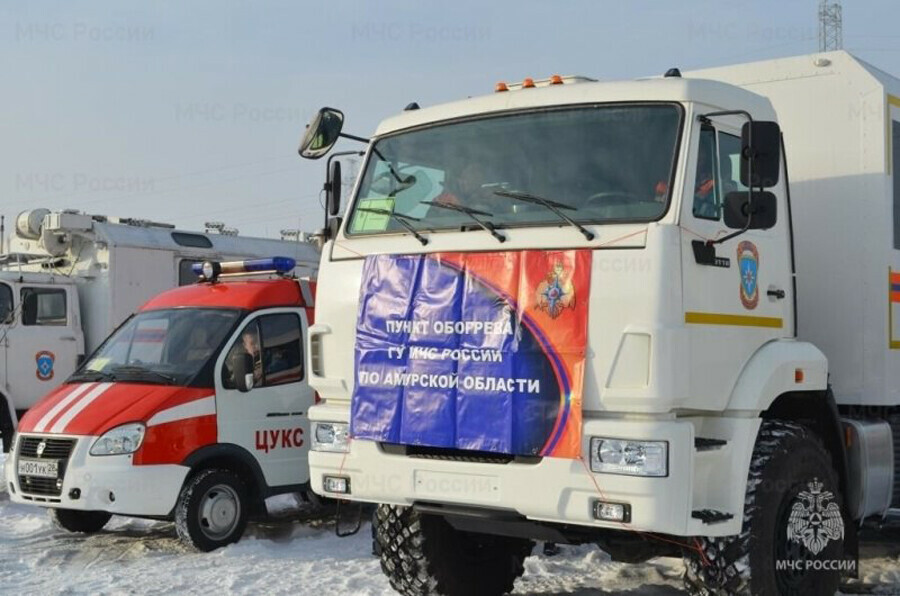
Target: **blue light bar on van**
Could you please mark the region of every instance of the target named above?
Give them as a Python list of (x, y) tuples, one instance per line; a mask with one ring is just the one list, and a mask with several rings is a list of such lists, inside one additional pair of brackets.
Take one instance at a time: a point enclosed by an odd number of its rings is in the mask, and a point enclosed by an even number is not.
[(219, 262), (208, 261), (201, 263), (192, 264), (192, 271), (204, 281), (213, 281), (221, 275), (235, 275), (270, 272), (281, 274), (292, 272), (297, 264), (293, 258), (276, 256), (274, 257), (239, 261)]

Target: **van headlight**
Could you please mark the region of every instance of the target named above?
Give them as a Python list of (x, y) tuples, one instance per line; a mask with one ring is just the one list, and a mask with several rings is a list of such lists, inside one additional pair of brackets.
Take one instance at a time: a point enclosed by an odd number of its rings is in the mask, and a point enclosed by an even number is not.
[(664, 477), (668, 475), (668, 443), (664, 441), (640, 441), (612, 438), (592, 437), (590, 443), (590, 452), (591, 468), (593, 472), (639, 476)]
[(144, 424), (138, 423), (130, 423), (115, 428), (108, 431), (95, 441), (90, 450), (90, 455), (96, 456), (119, 455), (133, 453), (139, 449), (142, 443), (145, 433), (145, 428)]
[(349, 425), (345, 423), (319, 422), (314, 422), (313, 426), (312, 439), (312, 451), (339, 452), (349, 452)]

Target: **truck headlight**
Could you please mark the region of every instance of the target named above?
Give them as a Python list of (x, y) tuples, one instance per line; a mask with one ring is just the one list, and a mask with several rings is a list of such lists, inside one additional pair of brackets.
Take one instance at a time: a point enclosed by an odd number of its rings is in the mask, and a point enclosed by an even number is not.
[(117, 455), (128, 454), (133, 453), (139, 449), (142, 443), (145, 433), (145, 428), (144, 424), (138, 423), (130, 423), (115, 428), (108, 431), (95, 441), (90, 450), (90, 455), (96, 456)]
[(591, 468), (593, 472), (640, 476), (659, 477), (664, 477), (668, 475), (668, 443), (664, 441), (638, 441), (612, 438), (592, 437), (590, 443), (590, 450)]
[(349, 425), (345, 423), (314, 422), (312, 435), (313, 439), (311, 447), (313, 451), (340, 452), (349, 452)]

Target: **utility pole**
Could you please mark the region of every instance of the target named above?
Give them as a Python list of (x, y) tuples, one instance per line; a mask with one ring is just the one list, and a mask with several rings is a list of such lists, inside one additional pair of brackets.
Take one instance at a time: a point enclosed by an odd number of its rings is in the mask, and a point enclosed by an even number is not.
[(818, 8), (819, 24), (818, 36), (819, 42), (819, 52), (825, 52), (839, 50), (843, 48), (842, 39), (842, 8), (840, 2), (837, 1), (830, 3), (826, 0), (822, 0)]

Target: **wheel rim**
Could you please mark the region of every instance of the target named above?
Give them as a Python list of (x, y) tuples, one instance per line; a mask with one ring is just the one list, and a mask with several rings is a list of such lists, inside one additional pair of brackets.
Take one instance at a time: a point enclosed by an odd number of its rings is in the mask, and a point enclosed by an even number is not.
[(237, 492), (231, 487), (224, 484), (218, 484), (208, 489), (203, 495), (199, 509), (199, 525), (204, 535), (209, 538), (216, 541), (228, 538), (237, 526), (241, 513), (240, 502)]

